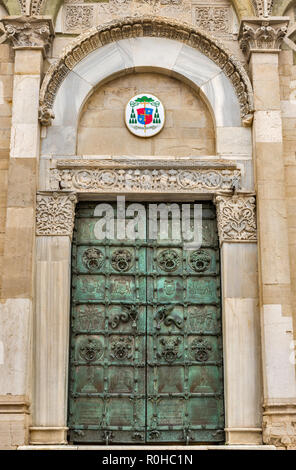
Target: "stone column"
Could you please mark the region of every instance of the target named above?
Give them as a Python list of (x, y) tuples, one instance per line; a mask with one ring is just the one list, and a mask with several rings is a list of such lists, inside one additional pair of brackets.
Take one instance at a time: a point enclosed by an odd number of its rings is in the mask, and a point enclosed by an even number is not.
[(257, 243), (255, 197), (249, 193), (240, 192), (233, 196), (221, 195), (216, 197), (217, 216), (221, 255), (222, 301), (224, 365), (225, 400), (225, 427), (227, 444), (262, 444), (262, 422), (261, 399), (262, 389), (260, 351), (260, 329), (257, 268)]
[(34, 325), (35, 335), (34, 355), (35, 362), (34, 401), (33, 423), (30, 429), (30, 444), (67, 444), (67, 399), (68, 357), (70, 317), (71, 251), (71, 240), (73, 231), (76, 196), (70, 193), (40, 193), (37, 197), (37, 237), (36, 248), (37, 252), (36, 269), (36, 313)]
[(286, 34), (289, 18), (268, 17), (264, 19), (254, 18), (246, 18), (240, 25), (240, 44), (248, 59), (253, 83), (255, 114), (253, 129), (253, 138), (255, 154), (255, 170), (258, 214), (260, 297), (262, 356), (264, 393), (263, 412), (263, 442), (285, 448), (296, 446), (296, 390), (295, 367), (290, 360), (291, 352), (290, 347), (293, 337), (290, 270), (284, 170), (278, 59), (281, 42)]
[(2, 287), (0, 309), (0, 324), (2, 357), (0, 368), (0, 445), (5, 448), (14, 448), (18, 445), (28, 443), (28, 428), (30, 420), (30, 409), (32, 394), (32, 357), (33, 323), (35, 228), (35, 204), (39, 154), (39, 143), (40, 139), (38, 118), (39, 94), (43, 57), (49, 45), (53, 33), (50, 19), (23, 17), (9, 17), (2, 20), (7, 40), (11, 40), (15, 50), (12, 120), (8, 184), (6, 224)]

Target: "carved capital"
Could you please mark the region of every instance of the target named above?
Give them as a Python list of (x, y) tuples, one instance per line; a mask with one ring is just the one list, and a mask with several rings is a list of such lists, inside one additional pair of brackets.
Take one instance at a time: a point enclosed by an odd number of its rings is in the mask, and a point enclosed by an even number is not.
[(274, 405), (264, 405), (263, 422), (263, 442), (269, 445), (273, 445), (281, 449), (296, 449), (296, 404), (278, 404)]
[(1, 20), (5, 31), (5, 38), (3, 38), (11, 41), (14, 48), (15, 49), (34, 48), (41, 49), (45, 55), (49, 52), (54, 35), (53, 23), (51, 17), (44, 17), (14, 16), (8, 17)]
[(267, 18), (247, 18), (241, 22), (239, 36), (239, 41), (242, 51), (246, 54), (248, 59), (253, 52), (279, 52), (281, 47), (282, 42), (288, 30), (289, 18), (287, 17), (269, 17)]
[(36, 226), (36, 235), (41, 236), (72, 236), (74, 224), (75, 211), (75, 207), (77, 200), (76, 194), (43, 193), (37, 195)]
[(257, 242), (256, 217), (256, 204), (254, 195), (247, 194), (239, 194), (231, 197), (218, 195), (215, 200), (217, 211), (218, 230), (219, 234), (220, 243), (227, 242)]

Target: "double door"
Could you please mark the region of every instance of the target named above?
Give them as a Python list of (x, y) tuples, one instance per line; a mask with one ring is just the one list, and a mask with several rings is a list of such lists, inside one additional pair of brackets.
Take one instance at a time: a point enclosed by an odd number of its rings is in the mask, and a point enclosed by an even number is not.
[[(99, 219), (96, 215), (96, 203), (80, 203), (77, 208), (73, 242), (72, 267), (72, 295), (69, 382), (69, 412), (68, 421), (70, 442), (85, 443), (124, 443), (135, 444), (171, 442), (188, 443), (219, 443), (224, 441), (224, 415), (219, 256), (215, 211), (210, 203), (202, 203), (203, 244), (199, 249), (186, 249), (182, 240), (161, 239), (160, 234), (154, 239), (149, 239), (149, 218), (146, 222), (147, 235), (134, 241), (121, 241), (114, 235), (113, 239), (98, 239), (96, 229)], [(116, 219), (116, 204), (112, 205)]]

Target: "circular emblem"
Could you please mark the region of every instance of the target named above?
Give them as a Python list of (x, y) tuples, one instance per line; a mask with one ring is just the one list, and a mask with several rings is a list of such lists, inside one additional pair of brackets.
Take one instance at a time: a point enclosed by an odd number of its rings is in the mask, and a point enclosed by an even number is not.
[(177, 269), (180, 264), (180, 257), (178, 253), (174, 250), (168, 249), (160, 252), (157, 258), (157, 262), (160, 268), (165, 271), (169, 272), (174, 271)]
[(128, 103), (126, 107), (125, 120), (128, 129), (135, 135), (141, 137), (151, 137), (159, 133), (163, 128), (165, 120), (165, 115), (164, 108), (160, 100), (155, 96), (148, 93), (142, 93), (133, 97)]

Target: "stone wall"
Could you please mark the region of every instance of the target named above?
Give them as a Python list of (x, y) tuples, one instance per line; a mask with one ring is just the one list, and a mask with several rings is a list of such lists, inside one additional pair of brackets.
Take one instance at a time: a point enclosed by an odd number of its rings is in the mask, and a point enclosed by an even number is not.
[[(138, 73), (125, 76), (114, 80), (97, 89), (86, 103), (82, 112), (79, 126), (77, 155), (109, 155), (166, 156), (215, 155), (215, 135), (213, 123), (209, 110), (199, 96), (188, 86), (176, 79), (154, 73)], [(166, 124), (161, 133), (152, 138), (145, 140), (135, 136), (129, 132), (124, 123), (124, 114), (126, 105), (131, 98), (144, 90), (153, 93), (162, 101), (166, 111)]]

